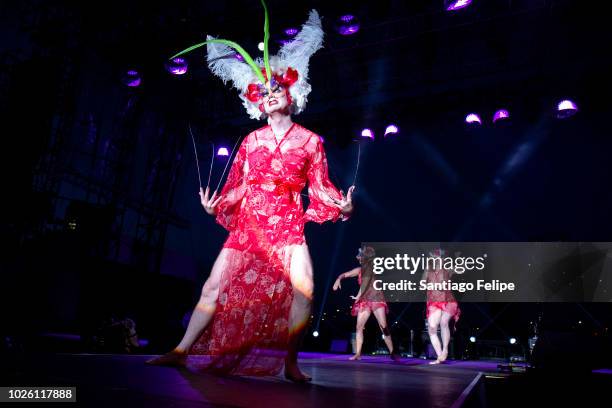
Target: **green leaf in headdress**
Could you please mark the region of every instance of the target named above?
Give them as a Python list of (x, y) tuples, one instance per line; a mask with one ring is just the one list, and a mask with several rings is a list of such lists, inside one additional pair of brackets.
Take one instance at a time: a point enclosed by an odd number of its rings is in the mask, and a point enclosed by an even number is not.
[[(221, 43), (235, 49), (243, 58), (247, 64), (251, 67), (258, 79), (264, 84), (266, 84), (266, 79), (263, 75), (259, 67), (255, 63), (251, 56), (239, 45), (235, 42), (223, 39), (214, 39), (212, 40), (208, 40), (190, 47), (169, 58), (172, 59), (192, 51), (209, 43)], [(269, 60), (269, 19), (267, 6), (264, 0), (260, 0), (264, 9), (264, 64), (268, 80), (272, 77), (272, 72)]]
[(264, 64), (267, 76), (269, 81), (271, 79), (272, 73), (269, 60), (269, 47), (268, 49), (269, 41), (269, 19), (267, 6), (264, 0), (260, 0), (264, 9), (264, 17), (265, 15), (264, 24), (264, 55), (263, 60), (264, 58)]
[(260, 69), (248, 53), (239, 45), (235, 42), (223, 39), (211, 39), (198, 44), (196, 44), (170, 57), (172, 59), (190, 52), (205, 45), (209, 43), (220, 43), (228, 46), (235, 49), (244, 59), (246, 63), (250, 66), (259, 80), (265, 85), (266, 81)]

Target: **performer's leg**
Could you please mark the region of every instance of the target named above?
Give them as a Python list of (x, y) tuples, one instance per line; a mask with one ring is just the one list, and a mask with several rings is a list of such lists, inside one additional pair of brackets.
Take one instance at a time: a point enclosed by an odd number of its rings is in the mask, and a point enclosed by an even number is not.
[(439, 363), (439, 359), (442, 353), (442, 350), (439, 338), (438, 337), (437, 332), (441, 317), (442, 311), (438, 309), (434, 310), (436, 311), (431, 312), (428, 318), (428, 331), (431, 343), (435, 351), (438, 358), (435, 363)]
[(370, 309), (366, 309), (358, 311), (356, 326), (356, 354), (349, 359), (352, 360), (358, 360), (361, 358), (361, 354), (364, 337), (364, 329), (367, 322), (371, 314)]
[(391, 334), (387, 324), (385, 312), (385, 307), (379, 307), (373, 311), (374, 315), (377, 320), (383, 334), (383, 338), (385, 343), (391, 354), (394, 354), (394, 349)]
[(313, 291), (313, 267), (308, 248), (305, 244), (292, 246), (289, 250), (291, 258), (290, 265), (290, 278), (293, 290), (293, 298), (289, 318), (289, 336), (288, 353), (285, 362), (285, 376), (294, 381), (309, 381), (311, 378), (300, 371), (297, 362), (298, 350), (310, 316), (312, 303)]
[(438, 358), (442, 361), (445, 361), (448, 355), (448, 346), (450, 342), (450, 332), (449, 323), (452, 315), (446, 312), (442, 312), (440, 323), (440, 327), (442, 340), (442, 355)]
[(204, 284), (202, 290), (200, 298), (193, 312), (189, 322), (188, 327), (182, 339), (177, 347), (169, 353), (147, 361), (147, 363), (155, 365), (163, 365), (180, 366), (185, 364), (186, 357), (189, 349), (209, 323), (215, 311), (217, 298), (219, 293), (219, 286), (222, 273), (228, 266), (231, 249), (223, 248), (217, 258), (214, 264), (209, 277)]

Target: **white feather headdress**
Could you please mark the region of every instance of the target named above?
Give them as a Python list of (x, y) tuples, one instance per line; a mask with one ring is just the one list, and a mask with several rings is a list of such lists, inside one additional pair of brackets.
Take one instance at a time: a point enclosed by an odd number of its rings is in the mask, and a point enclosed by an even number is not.
[[(231, 80), (233, 87), (240, 92), (239, 96), (250, 117), (254, 119), (264, 119), (265, 113), (260, 110), (259, 102), (253, 102), (247, 96), (250, 84), (258, 84), (265, 85), (268, 78), (264, 77), (261, 70), (265, 68), (266, 75), (270, 77), (269, 72), (281, 76), (290, 68), (297, 71), (297, 80), (289, 88), (292, 101), (292, 112), (297, 115), (304, 110), (308, 95), (311, 91), (311, 87), (308, 81), (308, 65), (311, 56), (322, 47), (324, 33), (321, 26), (321, 20), (316, 10), (311, 11), (307, 20), (292, 41), (283, 45), (276, 56), (268, 58), (268, 20), (267, 9), (264, 1), (261, 1), (265, 11), (264, 40), (264, 57), (253, 60), (247, 52), (234, 42), (207, 36), (207, 41), (193, 46), (177, 54), (172, 59), (207, 44), (207, 61), (212, 73), (220, 78), (225, 83)], [(244, 61), (237, 59), (235, 49)]]

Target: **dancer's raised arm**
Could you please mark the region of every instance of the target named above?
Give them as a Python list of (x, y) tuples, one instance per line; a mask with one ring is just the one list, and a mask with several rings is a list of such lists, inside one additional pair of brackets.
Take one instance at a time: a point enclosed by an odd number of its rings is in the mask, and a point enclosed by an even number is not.
[(358, 277), (361, 271), (361, 267), (357, 267), (347, 272), (345, 272), (339, 275), (335, 282), (333, 286), (333, 290), (335, 291), (340, 288), (341, 288), (341, 280), (345, 278), (356, 277)]

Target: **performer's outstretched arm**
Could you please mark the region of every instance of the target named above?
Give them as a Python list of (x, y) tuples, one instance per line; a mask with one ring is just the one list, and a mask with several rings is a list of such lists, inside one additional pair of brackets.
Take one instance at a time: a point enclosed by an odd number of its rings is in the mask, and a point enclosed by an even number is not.
[(356, 277), (360, 275), (361, 271), (361, 267), (357, 267), (347, 272), (340, 274), (336, 280), (333, 286), (334, 291), (340, 288), (341, 288), (341, 280), (345, 278)]

